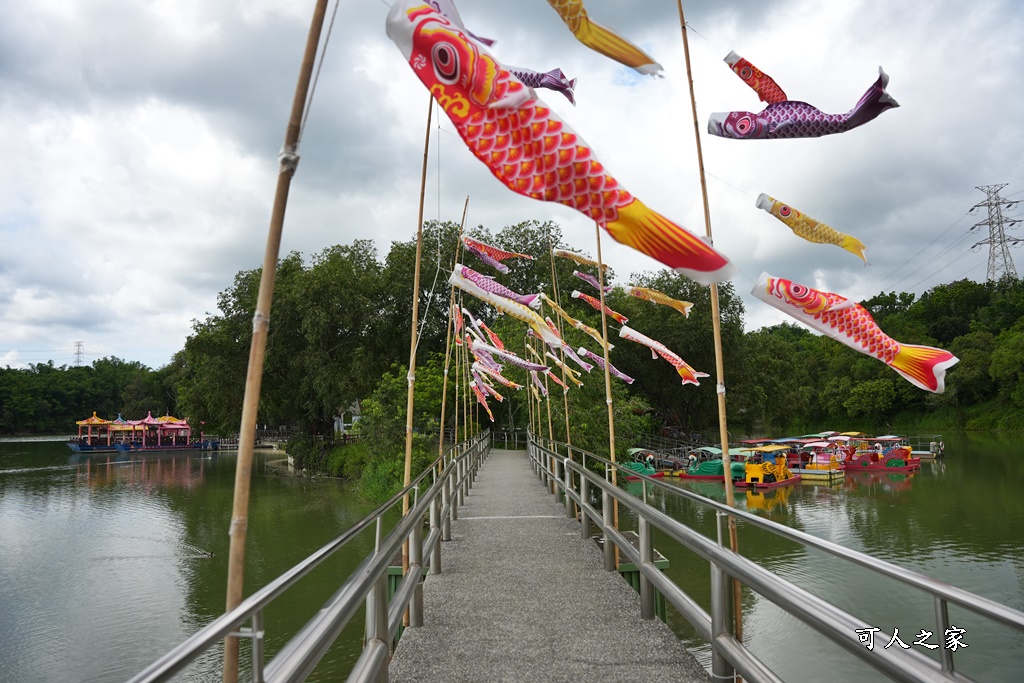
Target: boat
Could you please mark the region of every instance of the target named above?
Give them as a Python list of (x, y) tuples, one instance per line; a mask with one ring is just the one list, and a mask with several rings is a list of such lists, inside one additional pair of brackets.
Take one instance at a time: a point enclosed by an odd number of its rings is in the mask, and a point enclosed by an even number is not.
[[(751, 453), (744, 465), (744, 476), (742, 480), (734, 482), (736, 486), (749, 488), (766, 489), (795, 484), (801, 480), (801, 476), (790, 471), (787, 465), (787, 457), (780, 450), (788, 451), (788, 447), (780, 445), (770, 445), (743, 449)], [(765, 455), (776, 454), (773, 462), (764, 460)]]
[(642, 462), (651, 465), (656, 472), (660, 472), (662, 476), (674, 476), (674, 472), (678, 471), (686, 467), (686, 460), (677, 456), (668, 455), (655, 450), (642, 448), (630, 448), (627, 452), (632, 462)]
[(904, 442), (902, 437), (890, 435), (879, 437), (866, 437), (858, 440), (857, 450), (844, 461), (845, 470), (852, 471), (912, 472), (920, 468), (920, 458), (911, 458), (911, 447)]
[(664, 476), (664, 472), (660, 472), (652, 466), (642, 462), (634, 461), (623, 463), (623, 467), (635, 474), (629, 474), (625, 477), (626, 481), (638, 481), (641, 477), (640, 475), (653, 478), (660, 478)]
[(149, 411), (144, 419), (136, 421), (127, 421), (126, 424), (133, 425), (131, 438), (115, 444), (116, 450), (123, 453), (156, 452), (170, 452), (200, 450), (218, 450), (219, 442), (215, 440), (207, 440), (201, 432), (198, 439), (192, 438), (192, 429), (187, 420), (166, 415), (155, 419)]
[[(72, 437), (68, 442), (69, 448), (75, 453), (105, 453), (116, 452), (116, 448), (112, 439), (113, 435), (111, 428), (112, 421), (99, 418), (94, 410), (91, 417), (75, 422), (78, 427), (78, 437)], [(83, 426), (87, 432), (83, 436)]]
[(845, 470), (839, 455), (834, 451), (822, 449), (812, 451), (809, 460), (801, 463), (800, 467), (789, 468), (791, 472), (801, 476), (801, 482), (812, 483), (833, 483), (845, 479)]
[(933, 460), (944, 456), (944, 442), (941, 434), (936, 435), (924, 436), (914, 436), (906, 437), (905, 441), (911, 446), (911, 458), (916, 457), (922, 460)]
[[(691, 450), (687, 457), (688, 467), (672, 474), (682, 479), (712, 480), (724, 481), (724, 468), (721, 449), (713, 446), (702, 446)], [(747, 456), (743, 449), (729, 448), (730, 459), (736, 456), (737, 460), (731, 461), (731, 478), (734, 482), (745, 478), (745, 461)]]

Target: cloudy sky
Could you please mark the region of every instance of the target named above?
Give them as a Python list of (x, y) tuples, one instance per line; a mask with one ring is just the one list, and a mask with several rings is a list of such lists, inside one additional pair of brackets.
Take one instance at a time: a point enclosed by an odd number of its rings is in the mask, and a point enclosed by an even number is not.
[[(0, 346), (0, 365), (73, 364), (76, 340), (83, 342), (84, 363), (109, 355), (163, 367), (182, 346), (194, 320), (216, 311), (216, 297), (239, 271), (261, 265), (280, 150), (313, 0), (37, 0), (0, 2)], [(734, 284), (745, 296), (749, 329), (781, 321), (782, 315), (747, 295), (761, 271), (860, 299), (885, 291), (923, 292), (937, 283), (986, 277), (988, 248), (970, 249), (988, 233), (969, 229), (986, 216), (969, 209), (986, 198), (975, 186), (1009, 182), (1002, 196), (1024, 200), (1024, 92), (1019, 83), (1024, 57), (1024, 5), (1014, 0), (854, 0), (842, 3), (796, 0), (771, 2), (691, 0), (685, 7), (715, 242), (740, 270)], [(311, 255), (332, 244), (373, 237), (381, 253), (415, 232), (428, 94), (383, 31), (389, 1), (348, 1), (339, 8), (306, 126), (281, 249)], [(471, 31), (499, 40), (491, 51), (501, 62), (545, 71), (557, 66), (578, 79), (576, 108), (553, 92), (540, 96), (589, 143), (608, 171), (647, 205), (700, 234), (704, 227), (679, 17), (673, 0), (587, 0), (590, 16), (635, 41), (664, 66), (664, 78), (642, 77), (578, 44), (545, 1), (462, 0), (458, 9)], [(434, 115), (425, 218), (458, 221), (468, 194), (468, 223), (493, 230), (528, 219), (558, 221), (574, 249), (595, 254), (594, 224), (570, 209), (519, 197), (505, 188), (466, 150), (447, 119)], [(704, 135), (709, 113), (764, 107), (721, 59), (732, 49), (773, 77), (789, 96), (834, 114), (849, 111), (883, 66), (900, 107), (849, 133), (810, 140), (734, 141)], [(809, 244), (753, 204), (762, 191), (868, 244), (869, 267), (838, 247)], [(624, 284), (632, 272), (657, 269), (660, 264), (605, 238), (602, 253)], [(1024, 273), (1024, 250), (1016, 249), (1017, 270)]]

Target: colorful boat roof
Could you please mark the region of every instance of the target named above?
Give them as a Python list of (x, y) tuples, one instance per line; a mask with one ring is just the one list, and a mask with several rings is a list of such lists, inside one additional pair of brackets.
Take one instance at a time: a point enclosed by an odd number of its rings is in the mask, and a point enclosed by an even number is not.
[(89, 425), (107, 425), (111, 424), (111, 420), (107, 420), (97, 417), (97, 413), (94, 411), (91, 417), (87, 418), (84, 420), (76, 421), (76, 424), (84, 426)]
[(766, 445), (740, 449), (740, 450), (750, 452), (755, 452), (768, 453), (789, 450), (789, 446), (778, 444), (770, 444)]

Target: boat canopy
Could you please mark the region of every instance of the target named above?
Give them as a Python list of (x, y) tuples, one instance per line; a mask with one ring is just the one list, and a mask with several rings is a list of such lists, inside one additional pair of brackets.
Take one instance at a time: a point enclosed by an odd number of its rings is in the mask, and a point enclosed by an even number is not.
[(96, 412), (94, 411), (91, 417), (76, 422), (77, 425), (84, 426), (90, 426), (107, 425), (111, 424), (111, 420), (106, 420), (98, 417)]
[(771, 444), (769, 445), (752, 447), (740, 449), (738, 450), (749, 452), (769, 453), (789, 450), (789, 446), (778, 444)]
[[(721, 458), (722, 454), (722, 449), (714, 446), (702, 446), (689, 451), (692, 453), (702, 453)], [(745, 456), (748, 449), (744, 448), (734, 448), (730, 447), (729, 452), (730, 456), (734, 455), (741, 456)]]

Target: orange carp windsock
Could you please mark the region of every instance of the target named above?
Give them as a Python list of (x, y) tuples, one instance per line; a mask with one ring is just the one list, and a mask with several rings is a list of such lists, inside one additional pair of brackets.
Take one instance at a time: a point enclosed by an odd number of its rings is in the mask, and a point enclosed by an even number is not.
[(784, 102), (789, 99), (781, 88), (775, 81), (747, 60), (731, 50), (724, 60), (737, 75), (750, 87), (756, 92), (760, 100), (770, 104)]
[(473, 254), (486, 264), (492, 266), (500, 272), (507, 274), (510, 268), (501, 262), (511, 258), (523, 258), (531, 260), (535, 260), (533, 256), (504, 250), (498, 248), (475, 240), (467, 236), (463, 236), (462, 240), (467, 251)]
[(481, 322), (480, 326), (484, 331), (491, 342), (495, 347), (501, 350), (505, 350), (505, 345), (498, 335), (494, 332), (485, 324)]
[(625, 288), (626, 293), (640, 299), (671, 307), (688, 317), (693, 304), (687, 301), (679, 300), (672, 298), (657, 290), (642, 287), (628, 286), (628, 284)]
[(471, 368), (479, 373), (487, 375), (495, 380), (504, 386), (514, 389), (521, 389), (523, 386), (508, 379), (501, 374), (500, 371), (494, 369), (476, 360), (472, 365)]
[(642, 50), (613, 31), (590, 20), (581, 0), (547, 0), (580, 42), (591, 49), (624, 65), (632, 68), (644, 75), (657, 75), (663, 68)]
[(703, 240), (649, 208), (623, 188), (594, 157), (592, 149), (536, 97), (535, 92), (512, 75), (481, 46), (421, 0), (397, 0), (388, 14), (387, 31), (417, 75), (446, 113), (464, 142), (500, 181), (515, 192), (542, 201), (557, 202), (581, 212), (606, 229), (613, 238), (705, 285), (727, 280), (734, 270), (729, 261)]
[(485, 394), (477, 384), (476, 380), (470, 380), (469, 385), (477, 400), (485, 409), (491, 421), (494, 422), (494, 416), (487, 402)]
[(607, 264), (600, 264), (595, 260), (578, 253), (561, 249), (555, 249), (551, 251), (554, 256), (559, 257), (566, 258), (573, 261), (579, 265), (586, 265), (601, 269), (606, 271), (608, 267)]
[(699, 372), (694, 369), (663, 344), (652, 339), (624, 325), (620, 330), (620, 337), (645, 345), (652, 350), (652, 358), (656, 359), (659, 355), (673, 366), (681, 378), (683, 385), (690, 383), (699, 386), (698, 378), (710, 376), (706, 373)]
[(862, 306), (838, 294), (813, 289), (786, 279), (773, 277), (763, 272), (752, 291), (754, 296), (797, 319), (806, 325), (864, 354), (879, 359), (917, 387), (936, 393), (944, 392), (945, 371), (960, 360), (944, 349), (900, 343), (882, 332), (868, 311)]
[(607, 315), (623, 325), (628, 322), (628, 318), (612, 309), (606, 305), (602, 305), (599, 299), (578, 291), (579, 290), (573, 290), (570, 297), (581, 299), (598, 311), (604, 311)]
[(757, 199), (756, 206), (771, 214), (789, 227), (798, 236), (810, 242), (836, 245), (854, 254), (867, 263), (865, 253), (866, 247), (859, 239), (843, 233), (802, 213), (766, 194), (761, 193)]

